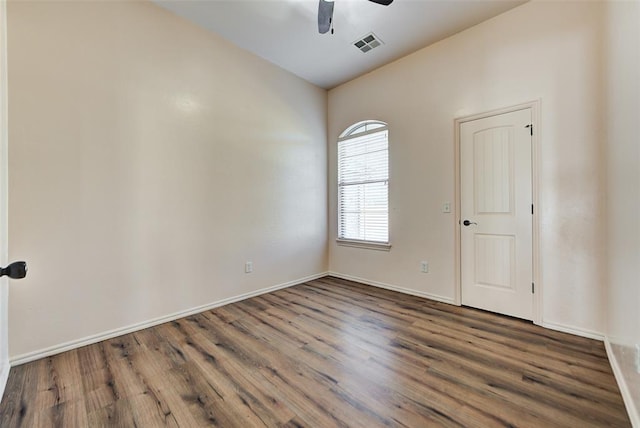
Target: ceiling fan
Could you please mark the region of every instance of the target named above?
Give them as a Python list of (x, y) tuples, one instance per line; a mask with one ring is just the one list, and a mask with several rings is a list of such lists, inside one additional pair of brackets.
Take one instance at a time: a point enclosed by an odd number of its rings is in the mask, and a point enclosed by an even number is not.
[[(318, 19), (318, 28), (320, 34), (325, 34), (331, 29), (333, 34), (332, 23), (333, 19), (334, 1), (319, 0)], [(391, 4), (394, 0), (368, 0), (381, 5), (387, 6)]]

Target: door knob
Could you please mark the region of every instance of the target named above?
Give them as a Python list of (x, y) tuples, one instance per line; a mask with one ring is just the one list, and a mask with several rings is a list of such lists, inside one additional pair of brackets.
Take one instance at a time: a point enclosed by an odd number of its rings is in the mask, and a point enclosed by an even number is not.
[(468, 226), (472, 224), (474, 225), (478, 225), (477, 224), (476, 222), (472, 222), (468, 220), (464, 220), (463, 223), (464, 226)]
[(27, 266), (26, 262), (22, 261), (18, 261), (10, 264), (7, 267), (3, 268), (0, 267), (0, 276), (8, 276), (13, 279), (21, 279), (25, 277), (27, 273)]

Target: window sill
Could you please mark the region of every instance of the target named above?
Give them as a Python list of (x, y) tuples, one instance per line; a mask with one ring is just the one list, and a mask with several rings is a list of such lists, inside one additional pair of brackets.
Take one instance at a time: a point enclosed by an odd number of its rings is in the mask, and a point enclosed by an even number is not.
[(384, 251), (390, 251), (391, 247), (391, 243), (383, 243), (368, 241), (349, 240), (341, 239), (336, 239), (337, 245), (344, 246), (360, 248), (375, 250)]

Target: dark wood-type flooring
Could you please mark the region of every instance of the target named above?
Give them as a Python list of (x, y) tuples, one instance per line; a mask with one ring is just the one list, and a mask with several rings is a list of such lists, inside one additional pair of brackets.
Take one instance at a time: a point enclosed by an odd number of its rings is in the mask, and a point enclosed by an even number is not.
[(0, 412), (0, 427), (88, 426), (147, 427), (167, 426), (276, 427), (375, 427), (382, 426), (415, 427), (450, 426), (481, 427), (503, 426), (546, 427), (631, 426), (601, 342), (539, 328), (530, 323), (472, 309), (458, 307), (327, 277), (12, 368)]

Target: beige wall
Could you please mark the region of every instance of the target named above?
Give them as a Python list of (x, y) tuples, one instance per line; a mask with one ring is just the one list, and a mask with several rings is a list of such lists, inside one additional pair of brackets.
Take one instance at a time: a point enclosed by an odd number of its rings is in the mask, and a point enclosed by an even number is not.
[[(14, 357), (220, 300), (321, 273), (326, 270), (326, 92), (147, 2), (13, 2), (9, 4), (10, 206), (11, 258), (29, 260), (29, 277), (11, 288), (10, 329), (10, 354)], [(254, 274), (244, 274), (244, 261), (254, 262)]]
[(611, 341), (621, 344), (632, 345), (640, 342), (640, 154), (640, 139), (638, 129), (640, 110), (640, 2), (612, 2), (607, 4), (606, 17), (606, 71), (607, 141), (605, 155), (608, 163), (607, 174), (607, 233), (609, 248), (608, 258), (609, 266), (608, 291), (609, 303), (607, 332)]
[[(598, 336), (603, 334), (605, 325), (604, 284), (606, 279), (603, 193), (604, 163), (601, 158), (602, 120), (601, 24), (602, 4), (582, 2), (531, 2), (334, 89), (329, 92), (330, 190), (330, 271), (404, 288), (446, 300), (454, 299), (454, 216), (440, 212), (442, 203), (454, 200), (454, 118), (540, 99), (541, 109), (539, 180), (540, 192), (540, 247), (543, 296), (543, 322), (548, 326)], [(392, 250), (385, 252), (337, 246), (334, 241), (336, 220), (335, 143), (337, 136), (350, 124), (365, 119), (378, 119), (390, 123), (390, 214)], [(430, 274), (420, 273), (420, 260), (429, 261)]]
[(638, 129), (638, 122), (640, 118), (640, 2), (608, 2), (604, 14), (605, 30), (605, 97), (607, 134), (604, 156), (607, 161), (607, 185), (606, 190), (608, 253), (609, 274), (606, 282), (608, 286), (607, 335), (610, 343), (614, 361), (619, 370), (618, 374), (622, 379), (622, 389), (627, 388), (629, 393), (625, 398), (630, 414), (636, 425), (640, 427), (640, 375), (637, 370), (635, 344), (640, 344), (640, 155), (640, 139)]

